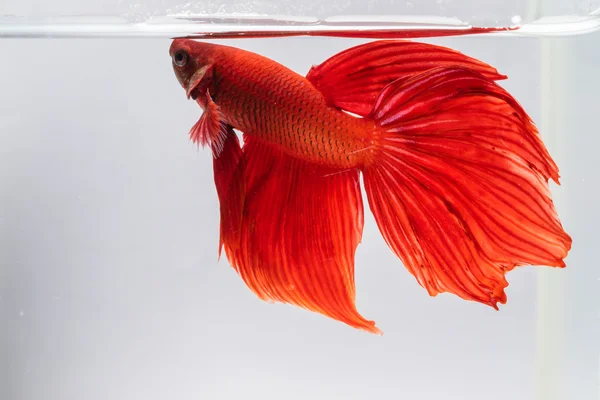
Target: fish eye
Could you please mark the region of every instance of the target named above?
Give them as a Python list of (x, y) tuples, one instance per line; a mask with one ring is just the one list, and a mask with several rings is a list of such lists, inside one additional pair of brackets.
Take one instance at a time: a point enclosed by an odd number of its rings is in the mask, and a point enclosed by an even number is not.
[(183, 67), (186, 63), (188, 59), (188, 54), (183, 50), (179, 50), (174, 54), (173, 59), (174, 64), (179, 67)]

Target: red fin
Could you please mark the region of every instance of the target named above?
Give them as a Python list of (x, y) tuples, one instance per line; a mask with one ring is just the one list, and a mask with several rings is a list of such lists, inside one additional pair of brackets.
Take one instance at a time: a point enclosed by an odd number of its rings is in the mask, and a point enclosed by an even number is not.
[(571, 246), (571, 239), (563, 229), (554, 208), (548, 187), (548, 178), (558, 179), (557, 168), (544, 146), (535, 127), (517, 101), (492, 81), (475, 72), (458, 68), (437, 68), (402, 82), (391, 83), (381, 94), (370, 117), (378, 121), (383, 130), (375, 140), (379, 149), (373, 164), (364, 168), (364, 181), (370, 207), (385, 240), (419, 282), (432, 295), (442, 292), (451, 292), (463, 298), (492, 305), (505, 302), (506, 272), (518, 265), (543, 265), (563, 267), (565, 258)]
[(353, 47), (335, 55), (318, 66), (313, 66), (307, 75), (307, 79), (318, 89), (323, 93), (330, 104), (345, 110), (365, 117), (372, 109), (373, 103), (383, 88), (388, 84), (400, 78), (406, 78), (436, 67), (456, 66), (469, 68), (495, 80), (505, 79), (506, 76), (499, 74), (496, 69), (480, 61), (448, 48), (429, 44), (397, 40), (381, 40)]
[(214, 178), (217, 192), (220, 204), (220, 233), (219, 256), (220, 258), (222, 246), (225, 246), (226, 252), (236, 251), (239, 246), (245, 190), (244, 179), (244, 163), (241, 149), (238, 138), (231, 127), (227, 127), (227, 133), (224, 142), (222, 152), (213, 159)]
[(225, 139), (227, 135), (227, 126), (224, 121), (223, 117), (217, 105), (213, 101), (208, 91), (206, 93), (206, 104), (204, 113), (190, 131), (190, 138), (195, 143), (203, 146), (210, 145), (212, 149), (214, 157), (217, 157), (223, 149)]
[(355, 308), (354, 262), (355, 250), (361, 238), (363, 225), (363, 207), (360, 191), (358, 170), (337, 171), (315, 165), (290, 157), (279, 150), (251, 136), (245, 136), (244, 155), (245, 159), (247, 196), (245, 202), (241, 248), (227, 257), (250, 289), (262, 299), (293, 304), (322, 314), (363, 330), (375, 333), (379, 332), (374, 323), (363, 318)]

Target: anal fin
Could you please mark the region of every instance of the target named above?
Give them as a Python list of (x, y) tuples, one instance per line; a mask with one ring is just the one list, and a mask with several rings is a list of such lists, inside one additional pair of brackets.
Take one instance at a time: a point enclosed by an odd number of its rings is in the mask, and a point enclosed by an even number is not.
[(356, 248), (361, 239), (363, 224), (363, 207), (360, 190), (358, 170), (336, 171), (293, 158), (280, 150), (247, 134), (245, 138), (244, 152), (246, 193), (243, 216), (240, 248), (227, 253), (230, 262), (251, 290), (264, 300), (293, 304), (338, 320), (354, 327), (375, 333), (379, 332), (374, 323), (363, 318), (355, 308), (354, 257)]

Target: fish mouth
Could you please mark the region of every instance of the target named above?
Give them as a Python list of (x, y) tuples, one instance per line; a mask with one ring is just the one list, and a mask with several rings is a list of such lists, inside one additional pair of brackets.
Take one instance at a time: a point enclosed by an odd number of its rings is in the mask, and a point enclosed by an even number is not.
[(196, 100), (201, 89), (200, 85), (201, 85), (203, 78), (205, 77), (208, 66), (200, 67), (190, 78), (186, 90), (186, 94), (188, 99), (193, 98), (191, 99)]

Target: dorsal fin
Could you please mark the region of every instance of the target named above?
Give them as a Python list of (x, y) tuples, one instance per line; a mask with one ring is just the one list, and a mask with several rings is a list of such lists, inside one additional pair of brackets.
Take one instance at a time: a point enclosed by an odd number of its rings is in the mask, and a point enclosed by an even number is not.
[(350, 48), (333, 56), (318, 66), (313, 66), (306, 77), (314, 86), (322, 92), (330, 104), (344, 110), (363, 116), (368, 115), (378, 95), (385, 86), (401, 78), (407, 78), (437, 67), (463, 67), (479, 73), (492, 80), (506, 79), (505, 75), (499, 74), (495, 68), (483, 62), (467, 56), (457, 51), (447, 48), (430, 44), (398, 40), (380, 40)]

